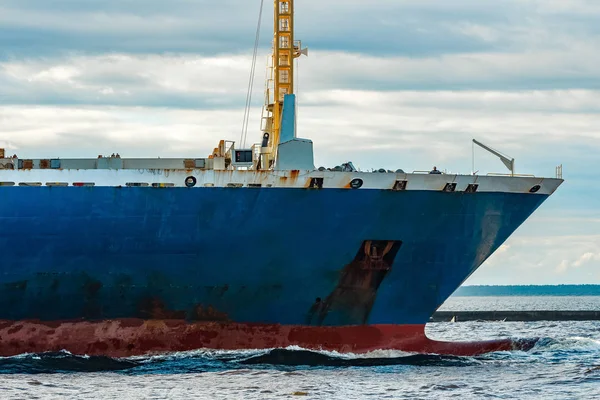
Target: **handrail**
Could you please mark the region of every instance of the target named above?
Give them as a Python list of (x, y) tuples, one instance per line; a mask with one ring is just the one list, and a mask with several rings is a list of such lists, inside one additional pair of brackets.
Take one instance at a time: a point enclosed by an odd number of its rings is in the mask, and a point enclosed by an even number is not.
[(496, 173), (488, 173), (485, 175), (490, 176), (500, 176), (519, 177), (536, 177), (535, 175), (531, 174), (514, 174)]

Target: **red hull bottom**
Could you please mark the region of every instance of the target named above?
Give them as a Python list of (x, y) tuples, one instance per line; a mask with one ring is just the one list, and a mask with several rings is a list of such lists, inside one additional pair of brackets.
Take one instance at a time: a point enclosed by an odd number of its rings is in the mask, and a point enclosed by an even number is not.
[(95, 322), (71, 321), (0, 321), (0, 356), (10, 356), (26, 353), (36, 353), (66, 350), (73, 354), (99, 355), (120, 357), (178, 351), (186, 351), (204, 348), (229, 350), (281, 348), (297, 346), (307, 349), (359, 353), (382, 349), (409, 352), (464, 356), (469, 356), (497, 351), (526, 350), (534, 344), (530, 341), (526, 343), (504, 340), (473, 342), (446, 342), (431, 340), (425, 334), (425, 325), (379, 325), (336, 327), (291, 326), (272, 324), (227, 323), (211, 322), (189, 323), (179, 320), (156, 320), (121, 319)]

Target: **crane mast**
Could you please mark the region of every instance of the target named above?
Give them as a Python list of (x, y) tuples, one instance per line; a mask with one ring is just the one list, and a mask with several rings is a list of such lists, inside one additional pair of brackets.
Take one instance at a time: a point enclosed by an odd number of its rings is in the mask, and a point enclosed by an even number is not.
[(274, 0), (274, 31), (273, 48), (271, 64), (271, 75), (272, 87), (267, 83), (265, 106), (267, 116), (263, 118), (263, 124), (262, 128), (265, 133), (262, 148), (262, 169), (268, 169), (272, 166), (275, 159), (280, 139), (281, 122), (284, 96), (290, 94), (294, 94), (294, 65), (293, 60), (306, 52), (301, 50), (301, 43), (294, 40), (294, 0)]

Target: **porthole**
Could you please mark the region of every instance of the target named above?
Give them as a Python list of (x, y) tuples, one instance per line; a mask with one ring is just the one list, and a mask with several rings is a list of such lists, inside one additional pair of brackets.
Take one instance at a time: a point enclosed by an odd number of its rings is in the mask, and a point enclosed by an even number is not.
[(188, 187), (193, 187), (196, 185), (197, 181), (197, 180), (194, 176), (190, 176), (185, 179), (185, 185)]
[(528, 191), (531, 193), (536, 193), (541, 189), (541, 185), (537, 184), (539, 185), (535, 185)]
[(361, 188), (363, 184), (363, 180), (359, 178), (356, 178), (352, 180), (351, 179), (350, 186), (353, 189), (357, 189)]

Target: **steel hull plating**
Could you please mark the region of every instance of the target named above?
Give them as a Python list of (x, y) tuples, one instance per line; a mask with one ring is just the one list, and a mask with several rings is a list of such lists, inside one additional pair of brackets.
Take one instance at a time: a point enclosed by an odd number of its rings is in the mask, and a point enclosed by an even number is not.
[(188, 351), (202, 348), (234, 350), (239, 349), (268, 349), (295, 346), (307, 349), (360, 353), (381, 349), (454, 355), (475, 355), (495, 351), (526, 350), (534, 345), (536, 341), (521, 341), (503, 340), (472, 342), (444, 342), (431, 340), (424, 335), (424, 325), (367, 325), (343, 327), (284, 326), (275, 324), (224, 323), (216, 322), (187, 322), (179, 320), (150, 320), (129, 319), (97, 322), (80, 322), (0, 321), (0, 334), (3, 339), (0, 343), (0, 355), (9, 356), (24, 353), (35, 353), (66, 350), (74, 354), (103, 355), (118, 357), (177, 351)]
[[(3, 225), (0, 242), (3, 258), (0, 295), (1, 355), (27, 351), (57, 350), (57, 346), (76, 352), (128, 355), (148, 351), (185, 350), (200, 347), (232, 348), (267, 347), (294, 344), (347, 351), (365, 351), (379, 347), (456, 354), (465, 350), (430, 345), (422, 330), (429, 317), (462, 282), (546, 199), (547, 195), (523, 193), (449, 193), (426, 191), (258, 188), (14, 187), (1, 189), (0, 217)], [(293, 340), (293, 332), (307, 332), (311, 339)], [(368, 332), (383, 332), (376, 341)], [(420, 340), (398, 339), (415, 337), (414, 325)]]

